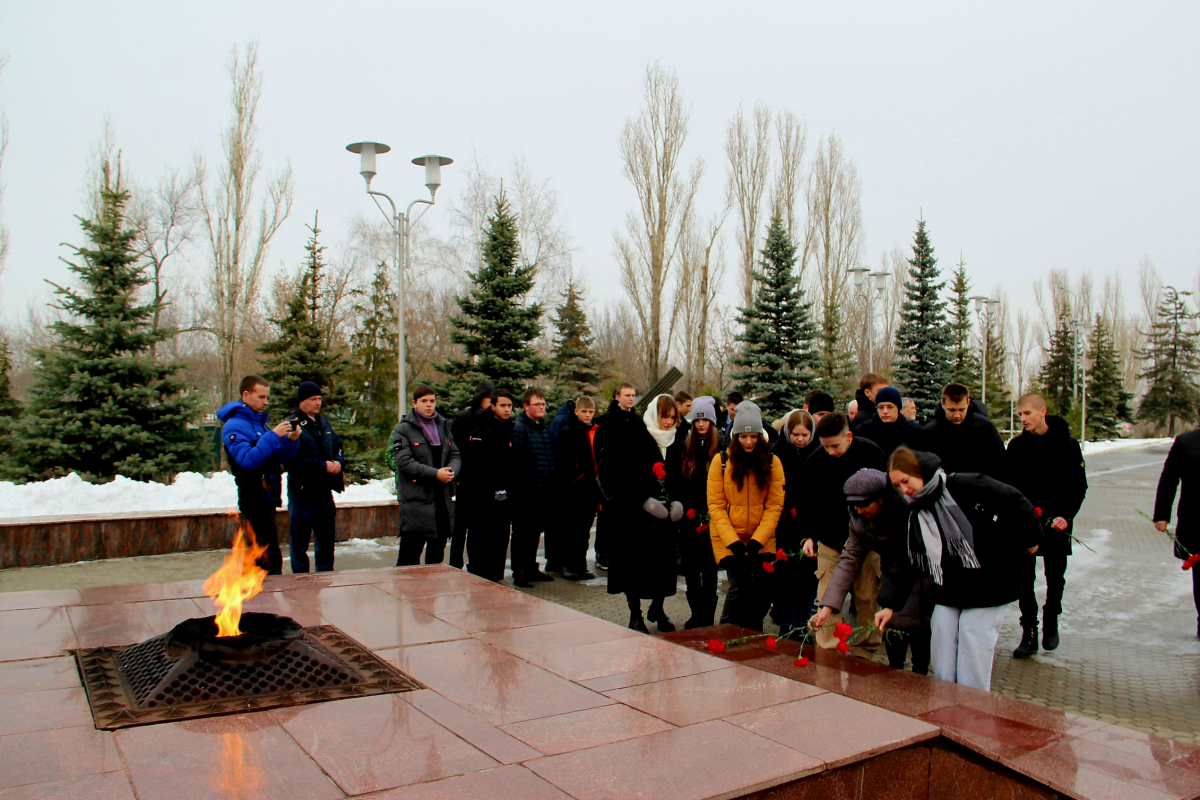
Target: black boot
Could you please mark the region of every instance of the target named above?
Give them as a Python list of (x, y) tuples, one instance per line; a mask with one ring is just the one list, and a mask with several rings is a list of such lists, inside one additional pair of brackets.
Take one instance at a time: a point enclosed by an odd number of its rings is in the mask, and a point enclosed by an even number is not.
[(1017, 659), (1026, 659), (1038, 653), (1038, 627), (1034, 625), (1032, 626), (1023, 628), (1023, 636), (1020, 644), (1013, 652), (1013, 657)]
[(628, 627), (631, 629), (642, 633), (649, 634), (649, 632), (642, 614), (640, 610), (636, 611), (631, 611), (631, 617)]
[(676, 631), (676, 626), (670, 621), (661, 605), (652, 604), (647, 615), (649, 620), (656, 623), (660, 633), (669, 633)]
[(1043, 613), (1043, 632), (1042, 645), (1045, 650), (1052, 651), (1056, 649), (1059, 645), (1060, 641), (1058, 629), (1058, 616), (1053, 614)]

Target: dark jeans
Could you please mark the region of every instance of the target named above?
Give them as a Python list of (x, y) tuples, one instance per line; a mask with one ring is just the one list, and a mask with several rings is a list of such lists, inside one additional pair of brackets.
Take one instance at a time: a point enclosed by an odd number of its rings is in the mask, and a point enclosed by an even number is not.
[(473, 574), (497, 582), (504, 579), (505, 563), (509, 548), (511, 521), (508, 501), (503, 502), (485, 501), (473, 506), (473, 518), (470, 523), (466, 543), (467, 570)]
[(562, 566), (565, 572), (582, 573), (587, 572), (587, 552), (591, 534), (592, 524), (596, 515), (596, 503), (594, 493), (590, 488), (587, 492), (569, 491), (561, 508), (560, 521), (557, 532), (547, 532), (547, 549), (550, 550), (552, 538), (557, 537), (558, 541), (553, 550), (553, 559), (549, 553), (546, 561), (554, 561)]
[(1061, 604), (1065, 586), (1065, 575), (1068, 555), (1059, 553), (1043, 556), (1024, 554), (1022, 558), (1022, 581), (1019, 605), (1021, 614), (1020, 623), (1023, 627), (1035, 627), (1038, 623), (1038, 610), (1035, 592), (1036, 566), (1039, 557), (1043, 562), (1043, 568), (1047, 585), (1046, 602), (1043, 610), (1046, 615), (1059, 615), (1063, 612)]
[(424, 551), (424, 564), (443, 564), (445, 547), (447, 540), (441, 537), (433, 538), (428, 538), (421, 534), (409, 534), (400, 536), (398, 556), (396, 566), (414, 566), (420, 564), (422, 551)]
[(818, 585), (816, 574), (816, 560), (797, 556), (783, 563), (776, 562), (776, 571), (772, 576), (774, 605), (770, 614), (784, 635), (796, 628), (801, 629), (798, 634), (803, 635), (808, 619), (812, 616)]
[[(463, 507), (464, 503), (456, 502), (456, 512), (452, 536), (450, 541), (449, 566), (462, 569), (464, 565), (464, 553), (468, 532), (468, 515)], [(461, 500), (463, 496), (462, 487), (459, 483), (457, 497)]]
[(1196, 608), (1198, 620), (1198, 636), (1200, 636), (1200, 569), (1192, 568), (1193, 589), (1194, 603)]
[(289, 538), (291, 569), (293, 573), (309, 573), (309, 560), (307, 551), (311, 535), (315, 540), (316, 547), (315, 558), (317, 572), (325, 572), (334, 570), (334, 550), (336, 505), (331, 499), (327, 504), (313, 506), (289, 501)]
[(928, 675), (931, 656), (931, 630), (926, 628), (914, 628), (903, 631), (906, 635), (902, 637), (893, 634), (889, 635), (885, 632), (884, 643), (890, 666), (901, 671), (905, 668), (908, 651), (911, 645), (912, 655), (912, 670), (915, 674)]
[(542, 534), (546, 527), (546, 511), (534, 502), (525, 502), (516, 504), (513, 510), (511, 558), (514, 579), (538, 573), (539, 568), (536, 556)]
[(242, 523), (248, 524), (257, 544), (266, 547), (266, 552), (256, 561), (257, 565), (272, 575), (282, 574), (282, 555), (277, 533), (275, 509), (267, 506), (239, 506)]
[(730, 584), (722, 610), (720, 623), (731, 624), (755, 631), (763, 631), (764, 619), (770, 606), (771, 596), (770, 575), (762, 569), (763, 559), (758, 556), (731, 556), (722, 561)]

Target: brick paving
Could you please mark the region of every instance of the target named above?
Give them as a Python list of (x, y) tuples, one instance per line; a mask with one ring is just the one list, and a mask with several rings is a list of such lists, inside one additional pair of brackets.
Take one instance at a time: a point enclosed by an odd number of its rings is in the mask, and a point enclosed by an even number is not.
[[(1196, 636), (1196, 617), (1191, 598), (1191, 579), (1171, 556), (1169, 541), (1136, 513), (1137, 508), (1150, 513), (1159, 471), (1168, 448), (1158, 445), (1092, 456), (1088, 461), (1090, 490), (1075, 531), (1096, 553), (1077, 545), (1068, 569), (1060, 649), (1021, 662), (1009, 656), (1021, 637), (1015, 603), (1008, 615), (997, 651), (992, 687), (995, 692), (1185, 742), (1200, 744), (1200, 640)], [(220, 552), (205, 552), (0, 571), (0, 591), (10, 591), (195, 579), (207, 576), (220, 562)], [(602, 572), (597, 580), (579, 584), (560, 580), (536, 585), (529, 593), (622, 625), (628, 622), (628, 611), (623, 596), (608, 596)], [(394, 563), (395, 539), (380, 539), (376, 547), (338, 547), (338, 569), (377, 567)], [(681, 580), (678, 593), (665, 603), (668, 616), (680, 627), (689, 614)], [(1039, 596), (1045, 590), (1039, 577)]]

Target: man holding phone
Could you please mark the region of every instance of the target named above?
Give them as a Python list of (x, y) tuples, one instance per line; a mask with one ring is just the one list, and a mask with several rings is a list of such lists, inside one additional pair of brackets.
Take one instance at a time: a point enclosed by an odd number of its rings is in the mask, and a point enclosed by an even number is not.
[(322, 389), (316, 382), (306, 381), (298, 386), (295, 412), (289, 421), (300, 434), (296, 455), (285, 466), (288, 475), (289, 541), (292, 573), (309, 573), (309, 559), (307, 553), (310, 537), (315, 539), (316, 548), (315, 559), (317, 572), (333, 571), (336, 510), (333, 493), (344, 491), (343, 470), (345, 459), (342, 443), (320, 410), (322, 405)]
[(427, 385), (418, 385), (413, 391), (413, 408), (393, 430), (389, 446), (394, 454), (398, 497), (400, 508), (399, 534), (400, 538), (397, 566), (419, 565), (424, 550), (424, 564), (442, 563), (446, 543), (452, 532), (454, 516), (453, 481), (461, 466), (461, 458), (446, 421), (436, 410), (437, 400), (434, 390)]

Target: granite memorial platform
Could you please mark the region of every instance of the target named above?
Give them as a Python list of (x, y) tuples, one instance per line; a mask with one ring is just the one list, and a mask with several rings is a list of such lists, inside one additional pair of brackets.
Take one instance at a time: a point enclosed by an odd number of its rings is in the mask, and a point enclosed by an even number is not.
[[(1071, 715), (783, 641), (774, 653), (761, 644), (736, 647), (718, 657), (703, 650), (709, 638), (732, 638), (742, 631), (719, 627), (652, 638), (447, 567), (431, 566), (270, 577), (244, 609), (290, 616), (302, 626), (332, 626), (418, 683), (417, 691), (335, 699), (104, 731), (96, 729), (73, 651), (135, 644), (166, 632), (185, 619), (214, 613), (201, 581), (0, 594), (0, 798), (107, 798), (401, 799), (697, 798), (1097, 798), (1161, 800), (1200, 797), (1200, 749)], [(812, 660), (808, 667), (793, 666), (800, 653)]]

